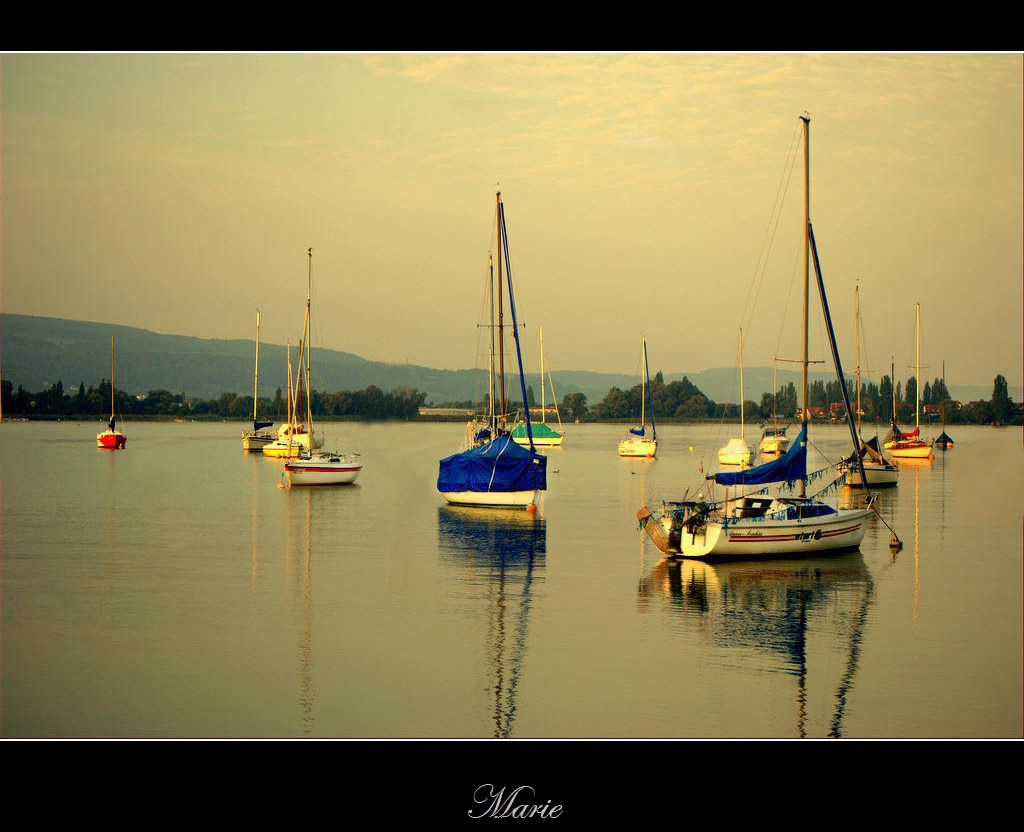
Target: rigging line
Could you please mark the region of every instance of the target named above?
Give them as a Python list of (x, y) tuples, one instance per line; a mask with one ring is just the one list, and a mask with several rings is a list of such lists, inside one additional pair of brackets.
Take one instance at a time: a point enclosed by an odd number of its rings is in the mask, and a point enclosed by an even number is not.
[(754, 275), (752, 279), (753, 289), (749, 294), (741, 319), (745, 327), (749, 328), (754, 312), (757, 308), (757, 299), (764, 281), (770, 253), (773, 249), (778, 227), (782, 217), (782, 208), (796, 164), (801, 138), (801, 130), (798, 124), (794, 129), (793, 137), (776, 193), (776, 197), (769, 216), (768, 223), (755, 267)]

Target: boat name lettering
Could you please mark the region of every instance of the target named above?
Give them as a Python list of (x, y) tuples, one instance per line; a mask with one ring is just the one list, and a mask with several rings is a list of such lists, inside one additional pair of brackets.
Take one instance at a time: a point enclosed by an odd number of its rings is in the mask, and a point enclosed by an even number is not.
[(563, 808), (560, 804), (553, 805), (549, 798), (545, 804), (516, 803), (523, 798), (534, 798), (535, 790), (530, 786), (517, 786), (506, 795), (505, 786), (498, 788), (488, 783), (480, 786), (473, 792), (473, 801), (479, 805), (487, 804), (480, 812), (475, 814), (472, 808), (467, 813), (471, 819), (492, 818), (530, 818), (537, 817), (547, 819), (557, 818), (561, 815)]
[(797, 539), (803, 541), (820, 540), (822, 535), (822, 530), (820, 529), (813, 532), (805, 532), (797, 535)]

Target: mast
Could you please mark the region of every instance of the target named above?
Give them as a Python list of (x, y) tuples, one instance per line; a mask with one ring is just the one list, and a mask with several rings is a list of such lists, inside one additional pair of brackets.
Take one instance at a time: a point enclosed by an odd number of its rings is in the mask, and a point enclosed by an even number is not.
[(497, 425), (495, 417), (494, 383), (495, 357), (495, 333), (494, 310), (494, 262), (492, 253), (489, 257), (489, 291), (490, 313), (490, 343), (489, 366), (489, 424), (492, 434), (496, 438), (495, 429)]
[(745, 424), (744, 401), (743, 368), (743, 349), (742, 326), (739, 331), (739, 353), (740, 375), (740, 388), (741, 410), (741, 438), (745, 443)]
[(855, 289), (855, 324), (857, 364), (857, 428), (858, 438), (861, 434), (861, 371), (860, 358), (859, 335), (859, 285)]
[(773, 362), (773, 412), (772, 416), (773, 428), (777, 428), (777, 394), (778, 390), (777, 385), (777, 366), (778, 360), (776, 356)]
[(504, 376), (503, 320), (502, 275), (502, 256), (503, 234), (501, 204), (501, 194), (499, 190), (496, 195), (496, 210), (498, 245), (498, 269), (497, 273), (498, 279), (498, 332), (499, 366), (500, 401), (501, 401), (500, 416), (501, 428), (505, 427), (506, 409), (505, 387)]
[(542, 399), (542, 423), (546, 423), (545, 391), (545, 387), (543, 339), (543, 332), (542, 327), (539, 327), (540, 339), (541, 372), (540, 376)]
[(643, 347), (644, 369), (647, 387), (647, 394), (650, 400), (651, 409), (652, 439), (656, 441), (656, 427), (654, 422), (653, 405), (653, 396), (651, 388), (645, 336), (643, 337)]
[[(802, 116), (804, 140), (804, 178), (805, 182), (804, 205), (804, 276), (803, 299), (802, 364), (801, 382), (802, 386), (802, 407), (803, 411), (802, 428), (806, 429), (809, 418), (808, 407), (808, 320), (810, 255), (809, 177), (809, 116)], [(798, 487), (798, 495), (802, 498), (806, 496), (806, 479), (800, 479)]]
[[(521, 348), (514, 296), (510, 256), (508, 250), (507, 228), (505, 222), (503, 207), (500, 202), (500, 191), (499, 193), (498, 215), (499, 221), (499, 243), (505, 250), (506, 276), (508, 283), (508, 293), (518, 368), (525, 421), (526, 433), (528, 438), (530, 451), (535, 452), (530, 416)], [(502, 375), (502, 396), (504, 401), (504, 380)]]
[(645, 336), (642, 336), (642, 359), (644, 363), (644, 368), (641, 381), (641, 402), (642, 406), (641, 415), (641, 428), (644, 428), (646, 424), (645, 407), (646, 401), (646, 389), (649, 383), (646, 374), (646, 349)]
[(306, 377), (305, 381), (306, 399), (306, 421), (308, 426), (309, 446), (308, 450), (311, 454), (313, 450), (313, 425), (311, 413), (311, 398), (312, 390), (310, 370), (310, 359), (311, 347), (310, 343), (311, 321), (311, 268), (312, 248), (308, 247), (307, 301), (305, 324), (305, 331), (304, 335), (306, 355)]
[(920, 402), (920, 303), (916, 303), (916, 355), (915, 378), (915, 426), (919, 428)]
[(892, 425), (894, 438), (896, 434), (897, 416), (897, 405), (895, 385), (894, 366), (894, 356), (891, 355), (891, 381), (892, 403)]
[(254, 430), (256, 429), (257, 415), (258, 387), (258, 368), (259, 346), (260, 314), (259, 309), (257, 309), (256, 316), (256, 333), (255, 356), (254, 389), (254, 397), (253, 414)]
[(114, 349), (114, 335), (111, 338), (111, 414), (109, 426), (112, 431), (114, 429), (115, 419), (115, 372)]
[(941, 421), (942, 421), (942, 433), (945, 434), (945, 412), (944, 403), (946, 396), (945, 373), (945, 363), (943, 358), (942, 363), (942, 389), (940, 393), (940, 400), (939, 404)]
[(115, 412), (115, 397), (114, 393), (115, 385), (115, 372), (114, 349), (114, 335), (111, 338), (111, 422), (113, 423)]
[(294, 433), (295, 423), (294, 413), (295, 407), (295, 398), (293, 386), (292, 368), (290, 356), (290, 339), (288, 339), (286, 355), (287, 357), (287, 409), (289, 428), (289, 446), (291, 443), (291, 438)]

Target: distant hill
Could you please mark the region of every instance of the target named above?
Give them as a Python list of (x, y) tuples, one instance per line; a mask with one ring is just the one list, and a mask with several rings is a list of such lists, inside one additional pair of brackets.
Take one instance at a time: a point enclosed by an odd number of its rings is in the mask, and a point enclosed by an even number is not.
[[(66, 392), (73, 392), (80, 383), (94, 386), (110, 375), (110, 337), (115, 337), (117, 346), (116, 385), (132, 395), (160, 389), (198, 399), (214, 399), (226, 391), (249, 395), (253, 384), (254, 348), (252, 340), (224, 340), (162, 334), (134, 327), (5, 313), (0, 316), (0, 368), (4, 379), (35, 393), (61, 381)], [(409, 364), (398, 365), (368, 360), (350, 353), (324, 349), (315, 350), (314, 385), (324, 391), (361, 390), (372, 384), (384, 390), (415, 389), (426, 393), (428, 404), (479, 398), (487, 383), (482, 370), (441, 370)], [(614, 385), (625, 391), (639, 382), (635, 376), (584, 371), (554, 371), (551, 376), (559, 402), (567, 393), (582, 392), (590, 404), (599, 402)], [(721, 403), (739, 401), (737, 368), (716, 368), (692, 373), (664, 373), (666, 383), (688, 377), (708, 398)], [(272, 397), (277, 387), (284, 387), (287, 348), (283, 345), (260, 344), (260, 396)], [(772, 390), (772, 368), (744, 368), (745, 398), (759, 402), (763, 391)], [(964, 401), (991, 398), (991, 386), (951, 389), (951, 395)], [(797, 372), (778, 372), (778, 385), (799, 381)], [(527, 374), (527, 382), (540, 398), (540, 374)], [(1009, 387), (1013, 400), (1021, 401), (1020, 388)], [(813, 377), (830, 378), (818, 372)]]

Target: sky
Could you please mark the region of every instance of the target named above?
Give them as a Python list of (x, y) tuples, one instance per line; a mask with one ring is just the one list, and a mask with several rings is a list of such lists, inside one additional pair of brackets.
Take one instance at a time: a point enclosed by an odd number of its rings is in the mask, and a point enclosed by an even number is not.
[[(315, 344), (379, 361), (455, 369), (478, 366), (497, 190), (504, 203), (526, 369), (538, 369), (540, 327), (549, 369), (638, 373), (641, 337), (646, 336), (652, 372), (681, 373), (739, 364), (740, 329), (747, 367), (800, 358), (803, 180), (800, 115), (810, 115), (810, 212), (844, 367), (876, 381), (896, 364), (896, 378), (945, 376), (948, 385), (990, 385), (998, 373), (1019, 387), (1024, 353), (1022, 267), (1022, 56), (1018, 53), (623, 53), (49, 54), (0, 54), (0, 308), (5, 312), (102, 322), (205, 338), (253, 338), (259, 308), (262, 342), (297, 343), (304, 315), (309, 247), (312, 251)], [(817, 294), (812, 294), (811, 360), (828, 358)], [(920, 359), (914, 330), (917, 303), (921, 306)], [(853, 323), (859, 295), (860, 338)]]

